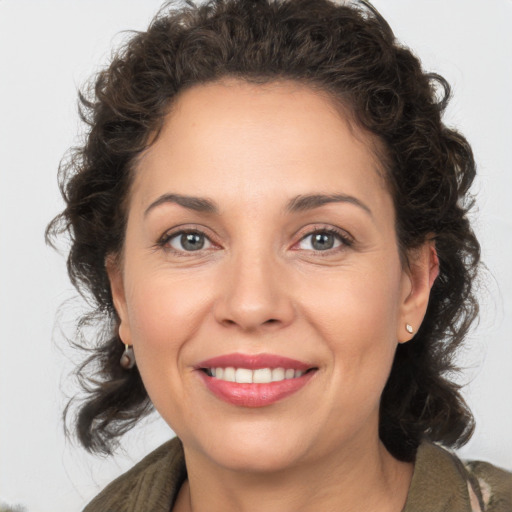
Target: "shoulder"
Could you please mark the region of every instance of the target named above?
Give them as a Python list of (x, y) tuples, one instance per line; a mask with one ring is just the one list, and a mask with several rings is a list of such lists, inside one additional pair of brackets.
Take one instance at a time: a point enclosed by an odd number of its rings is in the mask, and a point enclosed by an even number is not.
[(420, 510), (427, 512), (436, 512), (440, 510), (452, 512), (512, 512), (512, 473), (485, 462), (462, 462), (453, 452), (431, 443), (422, 443), (418, 449), (413, 477), (405, 512)]
[(512, 473), (486, 462), (478, 461), (469, 461), (465, 463), (465, 467), (479, 491), (484, 505), (484, 511), (495, 512), (512, 512)]
[(128, 471), (109, 484), (106, 488), (87, 505), (83, 512), (139, 512), (140, 510), (169, 511), (182, 483), (186, 476), (185, 464), (182, 445), (178, 438), (174, 438), (153, 451)]

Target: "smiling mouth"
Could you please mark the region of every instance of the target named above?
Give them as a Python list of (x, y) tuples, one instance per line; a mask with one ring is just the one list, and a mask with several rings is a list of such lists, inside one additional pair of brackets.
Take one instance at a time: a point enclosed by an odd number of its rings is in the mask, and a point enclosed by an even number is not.
[(310, 382), (319, 368), (309, 363), (274, 354), (254, 354), (232, 353), (211, 358), (201, 362), (195, 367), (196, 373), (209, 391), (218, 398), (228, 403), (239, 407), (252, 408), (266, 407), (297, 393)]
[(227, 367), (212, 367), (210, 368), (200, 368), (204, 372), (210, 377), (227, 382), (241, 383), (246, 384), (268, 384), (274, 382), (280, 382), (286, 380), (301, 378), (304, 374), (315, 370), (317, 368), (312, 368), (305, 370), (279, 367), (275, 368), (260, 368), (256, 369)]

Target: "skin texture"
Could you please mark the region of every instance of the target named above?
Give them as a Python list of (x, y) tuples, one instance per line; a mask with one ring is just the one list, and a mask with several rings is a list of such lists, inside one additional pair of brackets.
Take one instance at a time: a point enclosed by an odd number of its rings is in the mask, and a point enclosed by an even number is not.
[[(129, 204), (125, 247), (121, 256), (110, 260), (108, 266), (122, 340), (134, 347), (138, 368), (155, 407), (184, 443), (189, 479), (181, 491), (175, 510), (283, 510), (400, 510), (405, 501), (412, 472), (411, 465), (397, 462), (378, 440), (379, 399), (388, 377), (397, 343), (411, 340), (406, 323), (418, 329), (426, 309), (431, 282), (437, 268), (429, 244), (409, 256), (410, 265), (403, 269), (396, 241), (394, 210), (370, 137), (348, 122), (327, 97), (292, 81), (259, 85), (231, 80), (195, 87), (184, 92), (175, 103), (156, 142), (139, 158)], [(204, 359), (235, 352), (249, 354), (272, 353), (303, 361), (318, 369), (305, 387), (278, 403), (254, 409), (239, 407), (221, 401), (208, 391), (194, 366)], [(341, 194), (358, 200), (332, 202), (309, 210), (290, 212), (285, 208), (294, 197), (311, 194)], [(149, 209), (164, 193), (197, 196), (215, 202), (219, 212), (198, 212), (171, 202), (163, 202)], [(311, 232), (334, 228), (342, 234), (330, 250), (318, 250), (312, 245)], [(185, 252), (176, 233), (182, 230), (202, 231), (206, 236), (202, 250)]]

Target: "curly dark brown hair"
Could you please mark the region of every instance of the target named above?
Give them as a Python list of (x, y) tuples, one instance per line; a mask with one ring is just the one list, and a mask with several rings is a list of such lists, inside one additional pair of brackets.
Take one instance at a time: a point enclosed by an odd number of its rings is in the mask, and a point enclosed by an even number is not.
[(91, 451), (111, 453), (117, 438), (153, 409), (137, 368), (124, 370), (119, 363), (123, 349), (105, 265), (106, 257), (122, 251), (126, 221), (126, 199), (130, 189), (134, 161), (153, 141), (178, 93), (189, 87), (229, 77), (260, 83), (282, 80), (296, 81), (326, 92), (351, 113), (356, 123), (379, 140), (383, 147), (385, 172), (396, 210), (396, 230), (405, 265), (408, 251), (433, 238), (440, 263), (440, 274), (433, 286), (426, 316), (412, 343), (399, 344), (391, 372), (381, 399), (380, 436), (387, 449), (398, 459), (411, 461), (422, 438), (456, 448), (468, 440), (474, 428), (473, 418), (453, 380), (455, 350), (461, 345), (478, 310), (473, 290), (481, 252), (467, 217), (473, 202), (469, 190), (476, 172), (471, 148), (462, 134), (446, 127), (441, 120), (451, 90), (442, 76), (425, 72), (411, 51), (398, 43), (386, 21), (365, 1), (343, 5), (326, 0), (209, 0), (206, 4), (181, 7), (166, 4), (145, 32), (137, 33), (121, 48), (87, 91), (80, 95), (81, 117), (88, 126), (86, 141), (61, 163), (60, 184), (67, 208), (47, 227), (47, 240), (67, 232), (72, 240), (67, 266), (72, 283), (91, 301), (94, 310), (80, 319), (78, 332), (95, 322), (102, 327), (90, 348), (90, 355), (77, 371), (86, 393), (74, 420), (80, 442)]

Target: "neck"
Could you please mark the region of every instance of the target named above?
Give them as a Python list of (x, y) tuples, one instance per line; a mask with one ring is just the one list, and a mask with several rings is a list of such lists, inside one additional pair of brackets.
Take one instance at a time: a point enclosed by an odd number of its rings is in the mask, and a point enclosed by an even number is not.
[(405, 504), (414, 466), (394, 459), (377, 438), (375, 443), (357, 447), (352, 450), (354, 456), (347, 450), (335, 451), (320, 460), (312, 460), (285, 470), (268, 473), (258, 473), (238, 471), (211, 466), (213, 462), (204, 460), (196, 453), (185, 450), (188, 478), (181, 490), (174, 508), (174, 512), (254, 512), (264, 510), (268, 512), (306, 512), (322, 510), (335, 510), (339, 512), (350, 512), (358, 510), (372, 510), (382, 512), (400, 512)]

